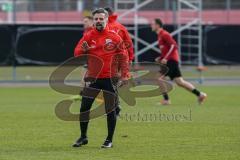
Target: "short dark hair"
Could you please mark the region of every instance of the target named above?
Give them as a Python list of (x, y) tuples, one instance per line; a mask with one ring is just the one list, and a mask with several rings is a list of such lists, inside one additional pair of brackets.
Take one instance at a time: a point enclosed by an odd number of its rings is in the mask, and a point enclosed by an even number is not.
[(86, 19), (93, 20), (93, 17), (91, 16), (86, 16), (82, 19), (88, 18)]
[(112, 15), (114, 12), (112, 8), (110, 7), (104, 7), (104, 9), (109, 13), (107, 14)]
[(109, 14), (108, 13), (104, 8), (99, 8), (97, 9), (92, 12), (92, 16), (94, 16), (94, 15), (99, 13), (103, 13), (108, 17)]
[(156, 18), (155, 21), (156, 25), (157, 24), (162, 28), (163, 27), (163, 23), (161, 19), (160, 18)]

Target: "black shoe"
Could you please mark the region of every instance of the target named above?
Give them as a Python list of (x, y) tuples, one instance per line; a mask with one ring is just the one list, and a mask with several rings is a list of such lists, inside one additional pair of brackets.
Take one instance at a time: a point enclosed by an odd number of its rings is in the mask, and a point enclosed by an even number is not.
[(109, 140), (104, 140), (106, 141), (102, 144), (101, 148), (112, 148), (113, 146), (111, 141)]
[(117, 106), (115, 110), (117, 118), (118, 116), (119, 118), (121, 110), (120, 106)]
[(82, 147), (80, 146), (88, 144), (88, 140), (89, 139), (80, 137), (72, 146), (73, 147)]

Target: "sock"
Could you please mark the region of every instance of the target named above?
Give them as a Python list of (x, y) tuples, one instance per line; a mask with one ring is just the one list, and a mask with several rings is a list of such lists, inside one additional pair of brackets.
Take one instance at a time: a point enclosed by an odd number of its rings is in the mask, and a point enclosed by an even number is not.
[(93, 102), (93, 99), (91, 99), (83, 97), (82, 100), (80, 111), (80, 115), (79, 119), (80, 123), (81, 136), (82, 138), (86, 138), (87, 136), (87, 132), (89, 120), (89, 113), (91, 112), (87, 112), (85, 111), (89, 111)]
[(169, 100), (169, 97), (167, 93), (163, 93), (163, 96), (164, 100)]
[(86, 138), (87, 137), (86, 133), (87, 135), (88, 122), (80, 122), (81, 136), (82, 138)]
[(107, 115), (107, 121), (108, 133), (107, 140), (111, 141), (112, 142), (113, 137), (115, 129), (117, 118), (116, 120), (116, 115), (115, 111), (113, 111)]
[(196, 90), (198, 89), (193, 89), (192, 92), (194, 94), (197, 96), (200, 96), (200, 91)]

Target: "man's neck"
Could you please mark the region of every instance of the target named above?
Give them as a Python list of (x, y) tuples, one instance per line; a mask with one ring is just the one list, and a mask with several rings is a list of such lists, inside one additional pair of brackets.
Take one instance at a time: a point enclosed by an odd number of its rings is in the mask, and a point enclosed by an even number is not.
[(156, 30), (156, 33), (159, 34), (161, 32), (162, 28), (160, 28)]

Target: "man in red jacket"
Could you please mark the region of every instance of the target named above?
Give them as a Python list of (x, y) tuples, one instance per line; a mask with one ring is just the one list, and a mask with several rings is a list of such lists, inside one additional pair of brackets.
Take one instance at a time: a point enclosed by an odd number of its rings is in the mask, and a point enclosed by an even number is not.
[(129, 62), (132, 62), (134, 59), (134, 52), (133, 43), (131, 37), (129, 35), (128, 31), (125, 26), (124, 26), (117, 21), (118, 15), (113, 12), (112, 8), (108, 7), (103, 8), (106, 10), (107, 10), (109, 15), (108, 22), (109, 29), (114, 30), (122, 39), (128, 52), (129, 58)]
[[(108, 20), (108, 24), (109, 28), (110, 29), (116, 32), (122, 39), (124, 43), (120, 46), (123, 47), (125, 47), (127, 50), (129, 58), (129, 62), (131, 63), (134, 59), (134, 52), (133, 43), (131, 37), (129, 35), (128, 31), (125, 26), (124, 26), (117, 21), (118, 15), (113, 12), (112, 8), (108, 7), (103, 8), (107, 11), (108, 11), (109, 16)], [(119, 98), (117, 98), (116, 109), (116, 113), (118, 117), (119, 115), (121, 110)], [(117, 92), (117, 87), (116, 90)]]
[[(173, 38), (167, 31), (163, 29), (163, 24), (161, 20), (160, 19), (156, 19), (151, 23), (152, 30), (158, 34), (158, 39), (159, 47), (161, 51), (161, 56), (157, 58), (156, 57), (156, 61), (167, 66), (169, 70), (168, 70), (167, 74), (170, 78), (172, 80), (179, 86), (189, 91), (195, 95), (196, 95), (200, 104), (205, 100), (207, 96), (206, 93), (201, 92), (195, 88), (192, 84), (186, 81), (182, 78), (182, 75), (179, 66), (179, 57), (177, 44), (175, 40)], [(166, 93), (163, 94), (164, 99), (162, 102), (163, 105), (166, 105), (170, 104), (169, 95)], [(162, 74), (159, 80), (164, 79), (163, 75)]]
[[(108, 18), (108, 14), (106, 10), (100, 8), (92, 12), (94, 25), (94, 29), (91, 30), (84, 34), (83, 38), (79, 41), (75, 49), (74, 54), (75, 57), (85, 54), (87, 54), (88, 60), (88, 70), (87, 77), (90, 79), (94, 79), (90, 83), (89, 87), (84, 88), (82, 95), (83, 95), (80, 111), (80, 115), (86, 113), (88, 111), (89, 111), (96, 97), (101, 90), (103, 90), (105, 105), (105, 109), (107, 113), (107, 119), (108, 135), (105, 141), (102, 146), (102, 148), (111, 148), (113, 136), (116, 124), (116, 114), (114, 109), (115, 104), (109, 102), (114, 102), (116, 97), (115, 91), (111, 79), (117, 76), (119, 67), (120, 67), (121, 75), (120, 79), (123, 84), (127, 83), (129, 75), (128, 60), (128, 56), (126, 50), (122, 49), (117, 45), (122, 43), (122, 38), (113, 31), (109, 30), (107, 24)], [(88, 143), (87, 134), (88, 120), (82, 120), (80, 116), (80, 123), (81, 135), (79, 139), (73, 145), (73, 147), (79, 147)], [(91, 97), (83, 96), (88, 95), (87, 91), (92, 90)], [(108, 96), (113, 95), (115, 96)]]

